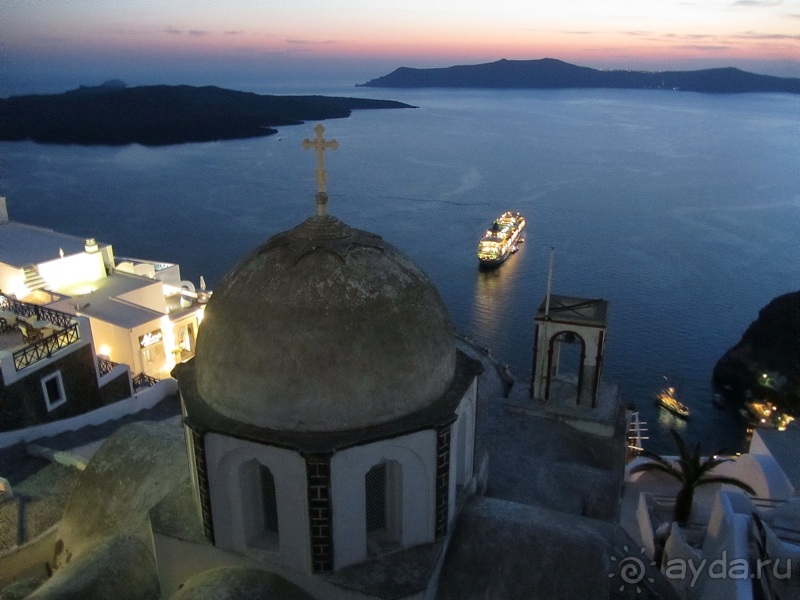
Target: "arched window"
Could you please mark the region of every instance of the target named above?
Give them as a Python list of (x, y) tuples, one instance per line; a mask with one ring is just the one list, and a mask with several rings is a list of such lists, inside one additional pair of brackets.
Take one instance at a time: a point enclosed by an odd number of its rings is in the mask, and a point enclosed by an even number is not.
[(549, 341), (547, 364), (547, 376), (545, 392), (545, 400), (550, 398), (551, 388), (554, 383), (565, 382), (574, 387), (576, 393), (575, 400), (576, 404), (580, 404), (583, 391), (583, 381), (586, 357), (586, 343), (582, 336), (572, 330), (563, 330), (552, 336)]
[(250, 547), (274, 550), (278, 549), (279, 537), (278, 516), (275, 481), (270, 469), (254, 459), (241, 464), (240, 473), (242, 508), (242, 521), (245, 544)]
[(376, 464), (365, 474), (365, 494), (367, 551), (369, 555), (376, 555), (393, 549), (399, 546), (402, 540), (402, 468), (399, 462), (392, 460)]

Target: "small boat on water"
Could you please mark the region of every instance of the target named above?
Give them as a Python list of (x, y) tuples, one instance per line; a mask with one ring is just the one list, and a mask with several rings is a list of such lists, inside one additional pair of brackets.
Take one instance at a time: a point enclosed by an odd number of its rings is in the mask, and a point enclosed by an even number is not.
[(656, 394), (656, 402), (662, 407), (676, 415), (683, 418), (688, 418), (690, 414), (689, 408), (675, 397), (676, 391), (674, 387), (670, 386), (660, 391)]
[(496, 266), (504, 262), (509, 255), (517, 251), (517, 244), (522, 242), (520, 235), (526, 224), (525, 218), (518, 212), (514, 213), (507, 211), (492, 223), (490, 227), (486, 230), (478, 244), (477, 255), (482, 266)]
[(739, 410), (740, 414), (749, 422), (751, 426), (761, 428), (775, 428), (780, 431), (784, 431), (794, 419), (794, 417), (782, 411), (774, 404), (764, 401), (751, 401), (745, 403), (744, 407)]

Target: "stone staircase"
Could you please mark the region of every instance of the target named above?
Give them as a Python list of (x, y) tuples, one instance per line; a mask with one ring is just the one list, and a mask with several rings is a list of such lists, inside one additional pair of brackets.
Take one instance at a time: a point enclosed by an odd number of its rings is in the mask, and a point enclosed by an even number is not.
[(27, 288), (32, 292), (40, 290), (46, 287), (46, 283), (40, 275), (36, 266), (33, 265), (23, 266), (24, 278), (24, 282)]

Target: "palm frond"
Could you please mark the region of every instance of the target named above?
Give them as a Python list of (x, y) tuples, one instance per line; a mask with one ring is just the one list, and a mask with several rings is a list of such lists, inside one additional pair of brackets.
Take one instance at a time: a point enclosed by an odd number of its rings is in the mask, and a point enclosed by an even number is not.
[(631, 468), (629, 473), (632, 474), (641, 472), (656, 471), (664, 473), (681, 481), (683, 481), (683, 475), (679, 468), (668, 462), (657, 462), (653, 461), (651, 462), (646, 462), (638, 464)]
[(702, 476), (715, 468), (719, 465), (728, 462), (732, 462), (733, 459), (729, 458), (722, 458), (708, 457), (704, 462), (700, 464), (700, 476)]
[(665, 458), (659, 454), (653, 451), (645, 449), (641, 449), (638, 453), (640, 457), (646, 458), (654, 462), (662, 464), (666, 466), (674, 466), (673, 462)]
[(741, 489), (752, 495), (756, 495), (755, 490), (748, 484), (734, 477), (722, 476), (708, 476), (702, 478), (697, 482), (697, 486), (715, 483), (727, 484), (732, 485)]
[(673, 438), (679, 451), (679, 455), (681, 458), (690, 456), (689, 455), (685, 442), (682, 438), (674, 428), (670, 428), (669, 432)]

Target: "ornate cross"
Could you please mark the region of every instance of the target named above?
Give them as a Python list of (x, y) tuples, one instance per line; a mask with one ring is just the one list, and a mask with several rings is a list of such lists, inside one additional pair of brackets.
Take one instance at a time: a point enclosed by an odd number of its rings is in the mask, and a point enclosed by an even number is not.
[(303, 150), (307, 150), (312, 148), (316, 150), (317, 160), (316, 180), (317, 182), (317, 215), (326, 214), (326, 187), (327, 175), (324, 166), (324, 151), (329, 149), (334, 150), (338, 148), (338, 142), (335, 140), (324, 140), (323, 135), (325, 127), (321, 124), (317, 124), (314, 128), (316, 135), (314, 140), (305, 139), (302, 143)]

